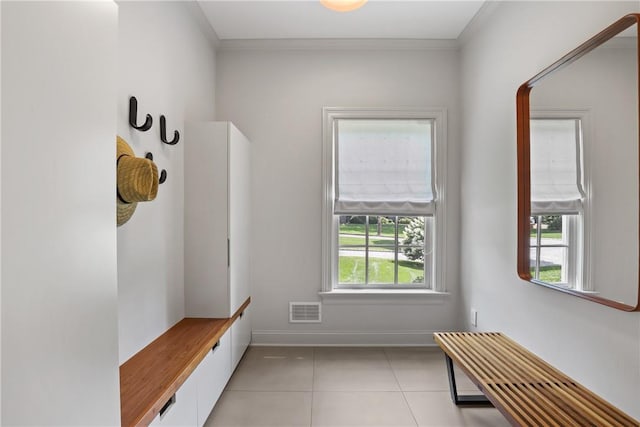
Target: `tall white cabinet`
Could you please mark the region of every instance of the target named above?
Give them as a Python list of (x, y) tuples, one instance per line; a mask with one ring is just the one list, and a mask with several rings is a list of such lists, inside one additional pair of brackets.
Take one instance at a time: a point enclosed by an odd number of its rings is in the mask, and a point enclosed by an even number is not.
[[(250, 254), (249, 240), (250, 236), (250, 142), (231, 122), (192, 122), (185, 125), (185, 309), (187, 317), (231, 317), (250, 296), (249, 284)], [(246, 339), (246, 331), (239, 339)]]

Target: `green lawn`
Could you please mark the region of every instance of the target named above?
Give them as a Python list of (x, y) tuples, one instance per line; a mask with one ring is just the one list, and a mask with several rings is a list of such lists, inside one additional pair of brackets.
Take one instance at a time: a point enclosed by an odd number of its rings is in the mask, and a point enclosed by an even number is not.
[[(365, 262), (364, 257), (340, 257), (339, 262), (339, 283), (363, 284), (365, 280)], [(376, 284), (394, 284), (394, 264), (393, 260), (378, 258), (369, 258), (369, 283)], [(424, 272), (424, 268), (422, 263), (407, 261), (399, 261), (398, 270), (398, 279), (399, 283), (411, 283), (416, 279), (423, 276)]]
[[(542, 233), (542, 238), (558, 239), (561, 240), (562, 238), (562, 232), (556, 231), (549, 231), (543, 230)], [(534, 228), (533, 230), (532, 228), (530, 236), (532, 237), (536, 237), (537, 236), (537, 232)]]
[[(540, 270), (540, 275), (539, 280), (549, 283), (559, 283), (561, 280), (561, 266), (553, 266), (551, 267), (542, 267)], [(532, 274), (534, 273), (532, 270)]]
[[(365, 224), (341, 224), (339, 228), (340, 235), (341, 234), (365, 235)], [(395, 224), (383, 224), (381, 236), (388, 237), (395, 237)], [(371, 224), (369, 228), (371, 236), (377, 235), (377, 224)], [(403, 237), (403, 231), (407, 224), (398, 224), (398, 234)]]

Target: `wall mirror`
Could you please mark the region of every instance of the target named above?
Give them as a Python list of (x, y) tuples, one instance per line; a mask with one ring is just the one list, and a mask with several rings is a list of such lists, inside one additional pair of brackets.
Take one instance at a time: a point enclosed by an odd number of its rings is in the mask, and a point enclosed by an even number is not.
[(622, 18), (523, 84), (517, 94), (518, 162), (518, 274), (522, 279), (626, 311), (640, 311), (640, 219), (639, 116), (638, 25), (640, 14), (631, 14)]

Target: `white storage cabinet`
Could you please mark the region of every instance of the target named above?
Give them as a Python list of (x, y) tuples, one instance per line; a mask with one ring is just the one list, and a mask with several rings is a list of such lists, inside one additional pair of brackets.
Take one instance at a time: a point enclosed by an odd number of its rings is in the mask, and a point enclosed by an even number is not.
[(197, 396), (197, 385), (196, 376), (191, 374), (169, 401), (165, 403), (159, 415), (158, 414), (148, 426), (177, 427), (196, 426), (198, 419)]
[(187, 317), (203, 317), (222, 318), (231, 317), (249, 297), (250, 245), (250, 142), (231, 122), (191, 122), (185, 126), (185, 263), (185, 308)]
[(231, 371), (234, 371), (251, 341), (251, 327), (250, 306), (248, 306), (238, 318), (234, 322), (230, 329), (232, 346), (231, 351)]
[(202, 427), (208, 418), (212, 410), (223, 391), (232, 373), (231, 358), (231, 329), (229, 329), (212, 348), (175, 394), (164, 406), (160, 414), (151, 422), (149, 426), (176, 427)]
[(231, 330), (228, 330), (198, 366), (192, 375), (196, 377), (197, 389), (198, 427), (203, 426), (224, 389), (232, 373), (231, 360)]

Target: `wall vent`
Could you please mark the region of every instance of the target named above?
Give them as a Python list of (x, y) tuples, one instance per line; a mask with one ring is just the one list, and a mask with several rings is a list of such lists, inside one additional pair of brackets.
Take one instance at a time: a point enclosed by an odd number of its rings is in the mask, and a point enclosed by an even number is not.
[(321, 323), (321, 304), (318, 302), (289, 302), (289, 323)]

